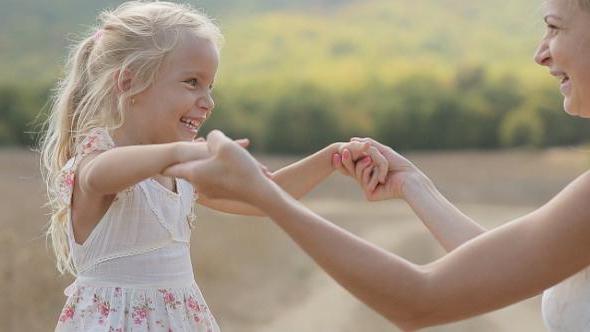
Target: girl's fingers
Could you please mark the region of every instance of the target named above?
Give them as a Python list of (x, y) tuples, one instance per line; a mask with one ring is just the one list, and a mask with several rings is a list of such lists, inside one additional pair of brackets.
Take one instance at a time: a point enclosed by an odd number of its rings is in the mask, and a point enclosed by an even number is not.
[(356, 163), (355, 168), (354, 175), (357, 180), (361, 183), (362, 183), (362, 175), (365, 170), (371, 166), (372, 162), (371, 158), (367, 156)]
[(241, 146), (245, 148), (249, 146), (250, 144), (250, 143), (249, 139), (245, 138), (241, 139), (238, 139), (234, 141), (239, 144)]
[(362, 188), (368, 188), (368, 186), (370, 182), (371, 175), (373, 171), (374, 167), (373, 166), (365, 168), (362, 172), (361, 177)]
[(355, 167), (354, 162), (353, 162), (351, 153), (348, 149), (344, 149), (342, 153), (342, 163), (344, 167), (345, 170), (350, 174), (355, 174)]
[(372, 173), (370, 177), (369, 183), (367, 184), (366, 189), (369, 193), (372, 193), (375, 189), (379, 183), (379, 167), (375, 166)]
[(351, 152), (352, 160), (356, 163), (359, 159), (368, 155), (368, 151), (370, 147), (370, 145), (366, 143), (354, 142), (346, 144), (346, 148)]
[(378, 180), (380, 183), (384, 183), (389, 169), (389, 163), (385, 157), (379, 152), (377, 148), (376, 148), (372, 146), (369, 150), (369, 154), (373, 160), (378, 170)]
[(352, 176), (352, 174), (348, 173), (344, 167), (342, 161), (342, 155), (337, 153), (336, 153), (332, 155), (332, 167), (337, 170), (341, 173), (346, 176)]

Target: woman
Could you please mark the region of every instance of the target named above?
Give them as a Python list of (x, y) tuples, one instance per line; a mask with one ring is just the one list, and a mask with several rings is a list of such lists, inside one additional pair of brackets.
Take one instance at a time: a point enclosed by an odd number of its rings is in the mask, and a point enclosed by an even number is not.
[[(183, 177), (196, 184), (207, 196), (241, 200), (262, 210), (325, 270), (338, 282), (358, 298), (404, 330), (411, 330), (463, 319), (497, 309), (533, 296), (554, 285), (559, 284), (545, 293), (543, 312), (548, 328), (553, 331), (585, 331), (590, 325), (590, 281), (585, 270), (590, 264), (590, 209), (586, 208), (590, 197), (590, 173), (583, 174), (544, 206), (529, 214), (488, 232), (459, 211), (442, 196), (426, 176), (411, 163), (389, 148), (369, 139), (356, 139), (374, 145), (390, 163), (386, 183), (380, 184), (370, 178), (372, 169), (354, 161), (345, 150), (340, 167), (358, 179), (370, 200), (401, 198), (406, 200), (437, 238), (450, 253), (430, 264), (418, 265), (372, 245), (318, 216), (292, 198), (265, 177), (254, 159), (243, 149), (216, 130), (208, 136), (208, 143), (212, 156), (208, 159), (173, 166), (165, 172), (170, 175)], [(560, 80), (566, 113), (590, 118), (590, 0), (549, 0), (546, 5), (547, 32), (534, 58)]]

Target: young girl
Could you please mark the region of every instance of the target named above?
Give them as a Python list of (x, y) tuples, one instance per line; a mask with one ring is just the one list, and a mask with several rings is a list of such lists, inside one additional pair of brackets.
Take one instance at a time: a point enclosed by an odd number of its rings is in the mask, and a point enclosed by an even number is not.
[[(200, 331), (219, 331), (218, 327), (194, 280), (189, 248), (191, 228), (194, 223), (193, 199), (198, 197), (190, 182), (161, 175), (162, 171), (172, 165), (209, 156), (205, 142), (193, 142), (199, 128), (214, 108), (211, 92), (217, 68), (219, 45), (222, 37), (218, 28), (207, 17), (188, 6), (164, 2), (128, 2), (113, 10), (99, 15), (99, 27), (73, 49), (67, 62), (66, 75), (58, 87), (42, 146), (42, 158), (50, 201), (53, 211), (48, 232), (55, 252), (59, 271), (76, 274), (76, 281), (66, 289), (67, 302), (59, 318), (56, 331), (121, 331), (125, 330)], [(279, 185), (295, 197), (301, 197), (332, 172), (332, 154), (346, 146), (354, 151), (348, 158), (380, 158), (368, 145), (339, 143), (330, 146), (307, 158), (269, 175)], [(263, 215), (247, 204), (226, 200), (215, 200), (200, 195), (197, 202), (221, 211), (251, 215)]]

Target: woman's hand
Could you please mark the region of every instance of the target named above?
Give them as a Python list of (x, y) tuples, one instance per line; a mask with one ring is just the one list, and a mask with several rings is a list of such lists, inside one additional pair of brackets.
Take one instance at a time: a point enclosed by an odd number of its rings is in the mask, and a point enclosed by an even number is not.
[(206, 148), (206, 153), (200, 150), (199, 159), (177, 164), (167, 168), (163, 173), (164, 175), (184, 178), (197, 186), (200, 193), (214, 199), (228, 199), (254, 203), (264, 200), (271, 190), (265, 190), (272, 186), (267, 170), (244, 149), (244, 142), (232, 141), (220, 131), (214, 130), (207, 137), (206, 141), (190, 143), (195, 145), (200, 144), (199, 149)]
[(352, 138), (350, 143), (367, 144), (375, 151), (370, 158), (383, 158), (386, 164), (385, 168), (385, 175), (382, 175), (383, 169), (378, 169), (379, 173), (377, 176), (373, 164), (365, 157), (352, 162), (350, 158), (346, 158), (342, 155), (342, 161), (339, 167), (344, 172), (354, 177), (360, 184), (367, 199), (371, 201), (375, 201), (389, 199), (404, 198), (404, 187), (409, 180), (423, 180), (428, 181), (427, 177), (412, 163), (394, 150), (370, 138)]
[(339, 143), (338, 149), (338, 153), (334, 154), (332, 158), (332, 166), (340, 171), (345, 175), (357, 178), (354, 169), (356, 164), (360, 163), (364, 165), (364, 169), (370, 178), (371, 186), (373, 188), (379, 183), (385, 183), (385, 179), (388, 171), (388, 163), (386, 159), (377, 149), (366, 142), (351, 141), (347, 143)]

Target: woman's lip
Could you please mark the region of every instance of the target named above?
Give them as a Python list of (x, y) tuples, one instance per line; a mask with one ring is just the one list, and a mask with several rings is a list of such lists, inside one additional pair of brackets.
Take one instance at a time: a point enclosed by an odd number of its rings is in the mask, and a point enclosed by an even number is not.
[(567, 95), (570, 93), (571, 89), (571, 80), (568, 78), (567, 78), (561, 82), (560, 86), (560, 90), (563, 95)]

